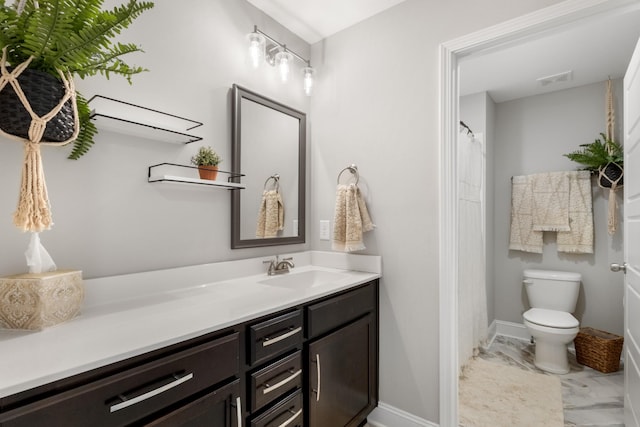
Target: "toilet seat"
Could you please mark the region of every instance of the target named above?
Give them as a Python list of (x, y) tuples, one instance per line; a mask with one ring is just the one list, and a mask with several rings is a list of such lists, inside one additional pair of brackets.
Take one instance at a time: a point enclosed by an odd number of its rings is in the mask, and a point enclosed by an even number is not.
[(571, 329), (579, 327), (579, 321), (569, 313), (561, 311), (537, 308), (532, 308), (524, 313), (523, 317), (527, 322), (544, 327), (562, 329)]

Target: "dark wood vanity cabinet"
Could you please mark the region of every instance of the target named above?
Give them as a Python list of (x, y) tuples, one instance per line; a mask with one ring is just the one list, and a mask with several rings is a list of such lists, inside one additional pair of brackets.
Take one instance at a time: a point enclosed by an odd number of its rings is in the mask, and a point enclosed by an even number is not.
[(248, 326), (248, 372), (248, 406), (250, 413), (246, 425), (253, 427), (295, 426), (322, 427), (360, 426), (378, 403), (378, 280), (364, 285), (311, 302), (294, 310), (270, 316)]
[(197, 420), (206, 419), (209, 426), (234, 427), (241, 412), (236, 410), (240, 396), (239, 378), (240, 366), (239, 360), (240, 340), (237, 331), (227, 335), (185, 348), (164, 356), (141, 362), (137, 357), (134, 366), (100, 376), (89, 381), (83, 374), (75, 380), (78, 384), (60, 392), (56, 392), (66, 381), (53, 384), (43, 397), (4, 412), (0, 412), (0, 427), (76, 426), (125, 426), (132, 425), (183, 426), (200, 425)]
[(199, 427), (203, 426), (214, 427), (239, 427), (238, 420), (243, 418), (240, 397), (240, 380), (236, 379), (231, 383), (209, 392), (203, 396), (193, 400), (162, 416), (150, 422), (141, 424), (150, 427), (173, 427), (177, 426), (190, 427)]
[(81, 426), (132, 426), (291, 427), (354, 427), (362, 424), (378, 402), (378, 279), (366, 284), (214, 333), (73, 377), (0, 399), (0, 427)]
[(377, 286), (370, 285), (308, 307), (308, 332), (310, 339), (307, 345), (308, 387), (308, 427), (343, 426), (355, 427), (362, 424), (378, 403), (378, 341)]
[(247, 346), (247, 407), (249, 411), (246, 426), (270, 427), (283, 425), (293, 427), (297, 426), (302, 427), (303, 417), (302, 395), (303, 375), (302, 351), (303, 345), (303, 310), (301, 306), (286, 312), (268, 316), (248, 325), (247, 332), (248, 341)]

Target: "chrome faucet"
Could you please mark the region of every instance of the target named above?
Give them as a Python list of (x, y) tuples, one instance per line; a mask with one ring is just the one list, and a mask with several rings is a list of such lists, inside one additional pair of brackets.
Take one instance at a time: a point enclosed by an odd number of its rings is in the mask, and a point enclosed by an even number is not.
[(269, 264), (269, 267), (267, 273), (269, 276), (288, 273), (290, 272), (290, 268), (294, 268), (293, 258), (291, 257), (280, 260), (278, 256), (276, 255), (275, 259), (263, 261), (264, 264)]

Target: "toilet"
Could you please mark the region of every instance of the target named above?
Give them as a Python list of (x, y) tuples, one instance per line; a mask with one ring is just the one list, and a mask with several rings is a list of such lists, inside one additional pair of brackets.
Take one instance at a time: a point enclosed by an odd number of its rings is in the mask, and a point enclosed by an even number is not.
[(531, 308), (523, 314), (524, 323), (535, 341), (535, 366), (542, 370), (556, 374), (564, 374), (569, 372), (569, 366), (567, 352), (567, 347), (574, 339), (579, 331), (579, 321), (571, 315), (575, 311), (581, 279), (580, 273), (557, 271), (528, 269), (523, 272), (523, 281)]

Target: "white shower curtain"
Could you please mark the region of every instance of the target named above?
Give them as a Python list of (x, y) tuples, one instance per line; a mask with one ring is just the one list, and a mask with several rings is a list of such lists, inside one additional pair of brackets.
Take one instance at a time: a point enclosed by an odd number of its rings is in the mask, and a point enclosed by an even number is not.
[(459, 190), (459, 243), (458, 278), (458, 311), (459, 367), (462, 368), (477, 351), (480, 346), (486, 344), (488, 324), (487, 313), (485, 263), (485, 209), (483, 195), (483, 181), (485, 170), (485, 153), (482, 135), (472, 135), (464, 131), (459, 134), (458, 142)]

